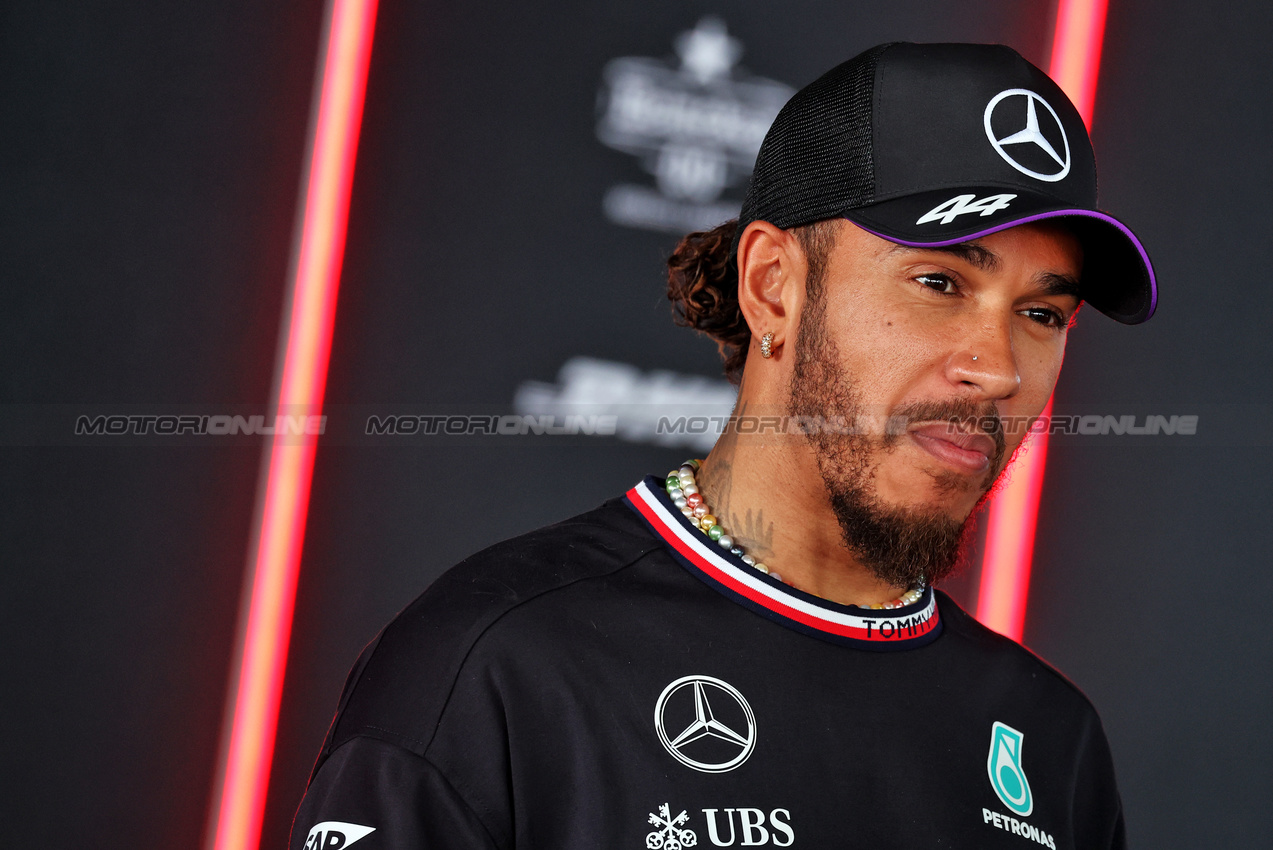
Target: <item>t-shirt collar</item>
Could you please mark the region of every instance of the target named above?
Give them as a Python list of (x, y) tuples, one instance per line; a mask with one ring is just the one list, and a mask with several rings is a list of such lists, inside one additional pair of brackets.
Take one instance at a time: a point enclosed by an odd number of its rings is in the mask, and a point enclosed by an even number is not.
[(872, 609), (836, 604), (799, 590), (757, 570), (709, 539), (701, 530), (694, 528), (671, 500), (659, 479), (651, 475), (626, 492), (625, 501), (663, 542), (676, 560), (690, 573), (730, 599), (788, 628), (835, 643), (870, 650), (895, 650), (916, 648), (932, 642), (941, 632), (940, 616), (933, 588), (926, 588), (920, 599), (908, 606), (891, 609)]

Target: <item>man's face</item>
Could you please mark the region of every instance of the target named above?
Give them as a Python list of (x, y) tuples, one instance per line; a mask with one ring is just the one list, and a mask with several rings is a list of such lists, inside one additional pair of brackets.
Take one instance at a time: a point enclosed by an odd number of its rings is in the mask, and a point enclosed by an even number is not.
[(948, 249), (917, 249), (895, 245), (843, 221), (821, 285), (810, 292), (802, 310), (789, 400), (790, 413), (803, 416), (844, 417), (870, 428), (863, 434), (812, 433), (809, 437), (846, 542), (868, 568), (896, 585), (913, 584), (921, 575), (934, 582), (954, 568), (970, 527), (969, 518), (1026, 434), (1023, 423), (1041, 413), (1060, 371), (1069, 321), (1078, 305), (1076, 294), (1083, 253), (1076, 238), (1051, 225), (1023, 225)]

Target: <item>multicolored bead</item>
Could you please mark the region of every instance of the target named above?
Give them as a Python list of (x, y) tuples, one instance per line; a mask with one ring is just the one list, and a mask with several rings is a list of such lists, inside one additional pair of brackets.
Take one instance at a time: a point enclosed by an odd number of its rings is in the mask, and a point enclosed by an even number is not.
[[(778, 581), (783, 581), (781, 575), (770, 570), (768, 566), (747, 554), (733, 539), (710, 513), (695, 481), (694, 474), (701, 469), (702, 460), (686, 460), (678, 469), (669, 473), (665, 483), (670, 496), (691, 525), (705, 532), (708, 537), (744, 563)], [(851, 605), (847, 607), (875, 610), (888, 610), (905, 607), (918, 601), (923, 597), (925, 586), (921, 579), (921, 583), (894, 600), (868, 605)]]

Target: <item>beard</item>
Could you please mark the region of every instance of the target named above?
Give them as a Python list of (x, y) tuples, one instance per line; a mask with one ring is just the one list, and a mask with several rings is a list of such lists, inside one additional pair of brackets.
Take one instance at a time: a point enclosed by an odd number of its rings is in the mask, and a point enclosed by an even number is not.
[[(934, 584), (958, 571), (967, 561), (977, 511), (989, 497), (993, 484), (1004, 465), (1005, 443), (1002, 426), (993, 404), (967, 401), (923, 402), (891, 410), (887, 427), (879, 435), (860, 432), (867, 412), (852, 381), (842, 372), (838, 348), (825, 331), (823, 300), (812, 292), (801, 319), (788, 402), (788, 414), (806, 421), (842, 421), (856, 425), (843, 433), (818, 426), (804, 432), (814, 449), (820, 475), (841, 530), (843, 543), (872, 575), (894, 587), (915, 587), (922, 583)], [(899, 506), (882, 503), (876, 491), (874, 457), (895, 451), (909, 421), (977, 421), (996, 443), (996, 453), (985, 476), (978, 482), (948, 471), (934, 475), (936, 487), (943, 492), (977, 489), (982, 492), (975, 507), (962, 521), (935, 507)]]

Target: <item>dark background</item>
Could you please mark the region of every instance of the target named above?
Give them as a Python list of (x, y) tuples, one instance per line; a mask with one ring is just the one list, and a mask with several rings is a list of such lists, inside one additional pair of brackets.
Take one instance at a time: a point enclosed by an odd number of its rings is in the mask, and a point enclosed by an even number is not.
[[(6, 839), (19, 846), (191, 847), (203, 840), (262, 446), (258, 440), (76, 442), (73, 417), (110, 408), (263, 410), (268, 403), (322, 16), (320, 2), (58, 3), (13, 0), (0, 9), (2, 247), (0, 549), (6, 733), (0, 742)], [(552, 382), (565, 361), (581, 355), (688, 375), (718, 375), (713, 346), (670, 325), (660, 267), (675, 238), (608, 222), (600, 200), (615, 183), (655, 186), (636, 159), (597, 141), (597, 99), (605, 63), (623, 55), (675, 61), (673, 39), (712, 12), (743, 45), (746, 70), (797, 87), (858, 50), (887, 39), (1004, 41), (1046, 68), (1054, 9), (1046, 2), (918, 0), (890, 3), (770, 3), (452, 4), (381, 2), (328, 385), (332, 430), (319, 449), (263, 847), (281, 847), (348, 667), (376, 630), (445, 568), (483, 545), (586, 509), (690, 451), (608, 438), (358, 440), (356, 411), (508, 411), (522, 381)], [(1269, 596), (1273, 454), (1268, 422), (1273, 305), (1265, 295), (1270, 180), (1269, 5), (1111, 0), (1093, 129), (1104, 205), (1132, 224), (1154, 254), (1163, 291), (1159, 313), (1146, 327), (1123, 328), (1093, 312), (1080, 317), (1056, 399), (1062, 412), (1199, 414), (1197, 438), (1059, 438), (1049, 459), (1025, 643), (1066, 672), (1101, 708), (1115, 754), (1133, 843), (1140, 847), (1259, 846), (1271, 835), (1273, 642), (1256, 609)], [(968, 600), (975, 574), (951, 586)]]

